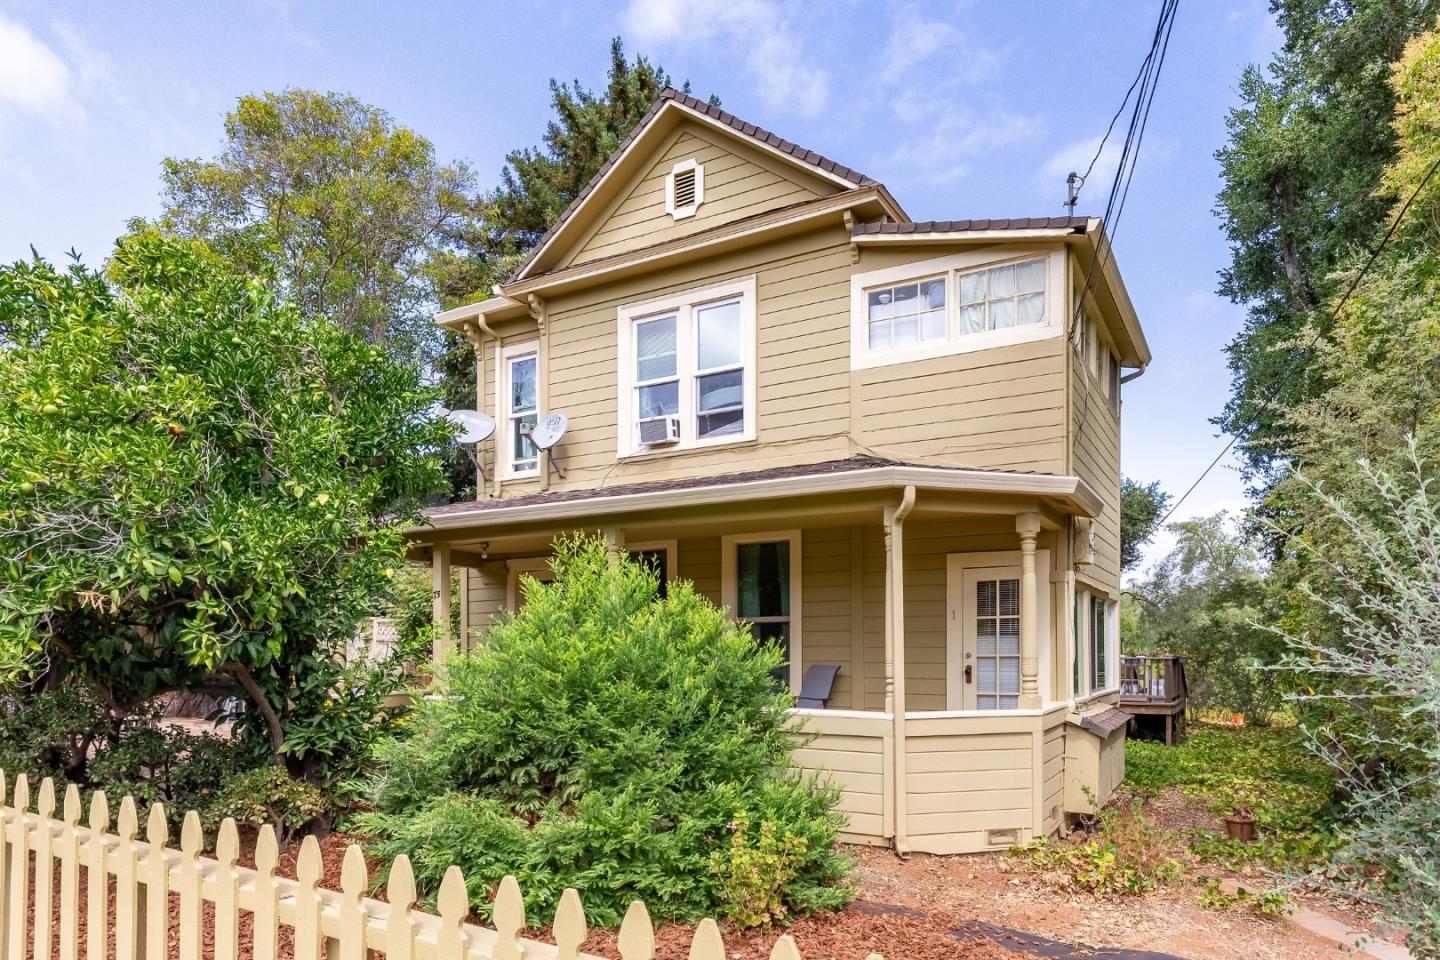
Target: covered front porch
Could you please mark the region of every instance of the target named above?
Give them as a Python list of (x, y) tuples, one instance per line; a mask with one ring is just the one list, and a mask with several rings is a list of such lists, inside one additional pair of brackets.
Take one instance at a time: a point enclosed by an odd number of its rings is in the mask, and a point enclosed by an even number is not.
[[(682, 578), (787, 653), (790, 688), (822, 695), (822, 706), (795, 709), (795, 720), (814, 738), (795, 754), (802, 767), (824, 772), (843, 788), (851, 840), (939, 854), (994, 849), (1056, 831), (1067, 813), (1089, 810), (1080, 781), (1067, 786), (1066, 767), (1103, 799), (1113, 782), (1117, 737), (1080, 726), (1081, 719), (1106, 711), (1115, 694), (1102, 684), (1077, 696), (1077, 683), (1091, 668), (1074, 636), (1077, 576), (1072, 557), (1077, 523), (1094, 504), (1074, 478), (884, 465), (830, 472), (706, 482), (659, 491), (619, 488), (590, 495), (500, 499), (447, 507), (431, 515), (432, 526), (412, 531), (435, 572), (437, 655), (481, 641), (484, 628), (498, 612), (523, 605), (526, 576), (545, 579), (553, 538), (578, 529), (599, 533), (616, 549), (640, 555), (668, 580)], [(461, 607), (462, 636), (447, 632), (452, 603)], [(806, 682), (817, 672), (835, 677), (827, 690)], [(458, 597), (449, 592), (454, 567), (462, 568)]]

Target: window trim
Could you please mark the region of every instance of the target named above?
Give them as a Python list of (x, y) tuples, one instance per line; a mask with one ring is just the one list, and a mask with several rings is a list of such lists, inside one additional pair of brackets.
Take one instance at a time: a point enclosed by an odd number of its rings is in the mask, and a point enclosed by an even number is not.
[(678, 560), (678, 540), (667, 540), (645, 541), (632, 543), (626, 542), (622, 549), (628, 554), (639, 552), (663, 552), (665, 556), (666, 579), (667, 583), (673, 583), (679, 579), (677, 570)]
[[(704, 201), (704, 166), (693, 157), (675, 163), (665, 179), (665, 211), (676, 221), (694, 216)], [(675, 183), (677, 175), (693, 170), (695, 186), (694, 199), (692, 203), (677, 207), (675, 201)]]
[(519, 610), (520, 588), (520, 577), (527, 573), (540, 582), (553, 582), (554, 576), (551, 564), (552, 556), (540, 556), (538, 557), (512, 558), (505, 561), (507, 573), (506, 580), (506, 608), (513, 613)]
[[(1077, 663), (1082, 686), (1072, 691), (1073, 699), (1082, 700), (1120, 691), (1120, 670), (1119, 605), (1107, 591), (1085, 585), (1077, 581), (1072, 594), (1074, 615), (1079, 621), (1078, 649), (1079, 659)], [(1105, 683), (1097, 685), (1094, 681), (1095, 666), (1093, 628), (1095, 621), (1091, 603), (1099, 603), (1106, 633), (1103, 650), (1106, 666)]]
[[(623, 459), (755, 441), (759, 414), (757, 402), (757, 337), (756, 276), (751, 275), (619, 307), (617, 311), (617, 459)], [(739, 433), (703, 438), (697, 438), (695, 422), (698, 412), (698, 367), (695, 309), (715, 301), (738, 297), (740, 302), (740, 367), (743, 378), (744, 426)], [(634, 351), (636, 323), (674, 311), (676, 315), (677, 360), (676, 365), (680, 402), (681, 438), (678, 443), (652, 449), (639, 445), (635, 433), (634, 395), (637, 384)]]
[(541, 383), (544, 373), (540, 363), (539, 339), (531, 339), (502, 346), (496, 353), (495, 381), (496, 385), (497, 438), (496, 463), (498, 478), (504, 480), (532, 478), (540, 476), (540, 458), (537, 452), (535, 467), (519, 470), (514, 469), (510, 450), (512, 411), (510, 406), (511, 390), (511, 367), (514, 361), (533, 356), (536, 362), (536, 411), (537, 423), (541, 415), (540, 398), (542, 394)]
[(790, 581), (789, 686), (792, 692), (798, 694), (801, 688), (803, 672), (802, 619), (803, 598), (802, 571), (802, 532), (798, 529), (721, 536), (721, 602), (727, 617), (733, 621), (740, 619), (736, 615), (737, 604), (738, 546), (752, 543), (789, 542)]
[[(1003, 251), (972, 251), (854, 274), (851, 278), (851, 370), (859, 370), (963, 353), (1061, 336), (1063, 332), (1062, 320), (1069, 315), (1063, 298), (1067, 283), (1063, 251), (1047, 249), (1011, 249)], [(1045, 316), (1042, 323), (971, 334), (959, 334), (959, 273), (1038, 259), (1045, 263)], [(870, 350), (868, 344), (867, 292), (871, 290), (930, 279), (942, 273), (946, 278), (946, 337), (940, 340), (920, 341), (907, 347)]]

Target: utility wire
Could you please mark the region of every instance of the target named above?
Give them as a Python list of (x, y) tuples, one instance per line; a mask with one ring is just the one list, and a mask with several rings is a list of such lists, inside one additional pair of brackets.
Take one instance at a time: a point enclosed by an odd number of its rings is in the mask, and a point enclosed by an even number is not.
[[(1417, 187), (1404, 202), (1384, 236), (1371, 252), (1362, 268), (1355, 276), (1322, 325), (1318, 326), (1309, 340), (1286, 366), (1278, 382), (1284, 384), (1301, 360), (1313, 351), (1335, 321), (1343, 308), (1392, 238), (1413, 203), (1440, 168), (1440, 157), (1437, 157)], [(1224, 447), (1158, 522), (1157, 528), (1162, 527), (1205, 478), (1233, 447), (1239, 438), (1240, 433), (1234, 433)], [(1271, 391), (1241, 429), (1247, 430), (1253, 427), (1278, 397), (1280, 391), (1278, 387)]]

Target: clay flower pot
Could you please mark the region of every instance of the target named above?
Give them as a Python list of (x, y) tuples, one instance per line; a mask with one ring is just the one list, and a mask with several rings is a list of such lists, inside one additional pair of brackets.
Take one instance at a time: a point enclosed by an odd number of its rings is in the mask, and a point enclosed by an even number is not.
[(1227, 838), (1248, 843), (1254, 842), (1255, 837), (1255, 829), (1256, 821), (1252, 816), (1243, 811), (1237, 811), (1224, 819)]

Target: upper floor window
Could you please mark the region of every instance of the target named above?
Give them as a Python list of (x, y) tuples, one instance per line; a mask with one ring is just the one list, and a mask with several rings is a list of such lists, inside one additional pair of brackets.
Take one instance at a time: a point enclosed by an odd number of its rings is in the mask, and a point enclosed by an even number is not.
[(619, 310), (619, 455), (626, 456), (647, 451), (698, 446), (752, 439), (755, 434), (755, 285), (753, 277)]
[(505, 347), (500, 351), (497, 381), (502, 438), (497, 447), (499, 454), (499, 470), (502, 477), (526, 476), (538, 472), (538, 451), (530, 439), (530, 433), (537, 421), (539, 384), (538, 342), (531, 341)]
[(870, 272), (852, 277), (852, 368), (865, 368), (1058, 335), (1057, 316), (1064, 313), (1049, 302), (1060, 284), (1050, 282), (1050, 269), (1059, 259), (1048, 254), (1007, 260), (988, 254), (968, 253)]

